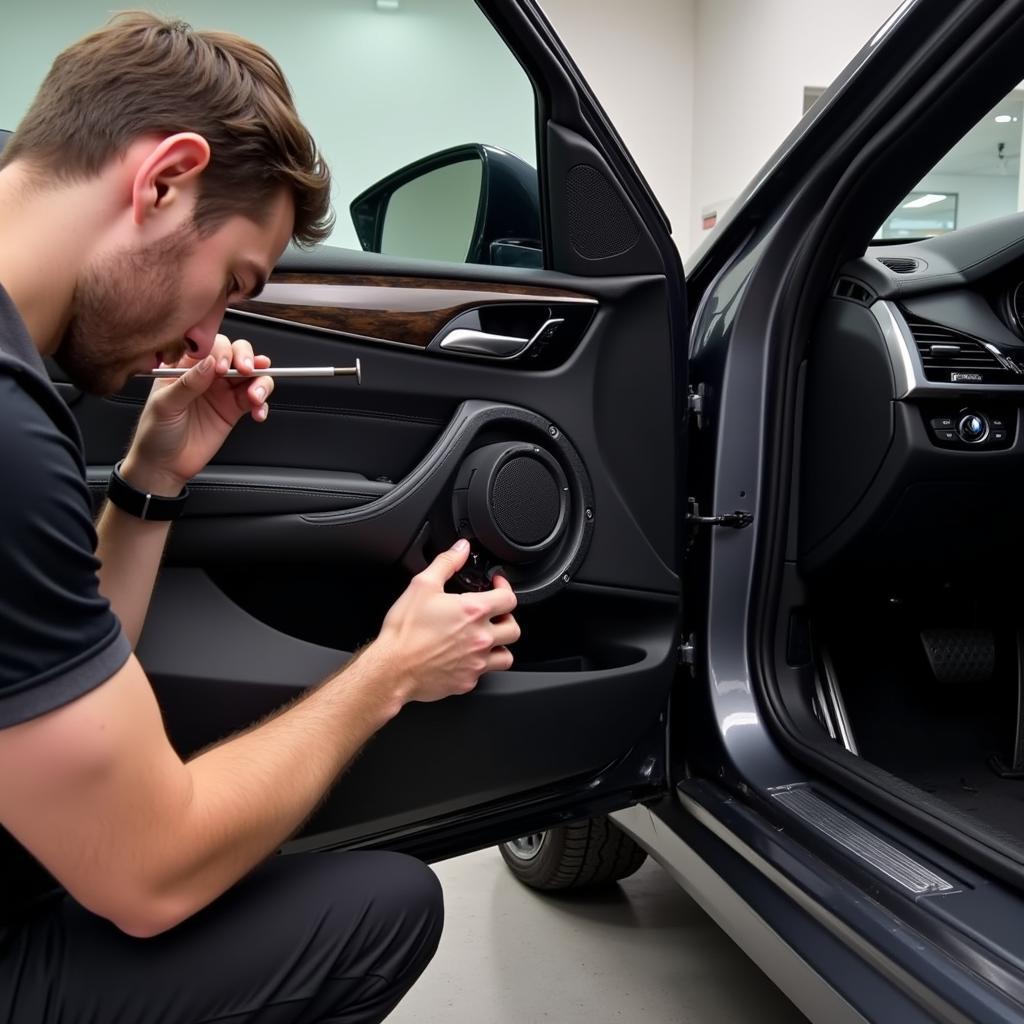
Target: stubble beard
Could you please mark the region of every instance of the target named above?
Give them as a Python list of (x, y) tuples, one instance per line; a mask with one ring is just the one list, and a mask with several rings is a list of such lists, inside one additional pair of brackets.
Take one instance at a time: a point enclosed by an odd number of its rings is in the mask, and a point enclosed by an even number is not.
[(75, 289), (70, 320), (53, 358), (75, 386), (90, 394), (105, 395), (121, 390), (143, 356), (160, 350), (165, 361), (175, 361), (185, 349), (184, 336), (168, 337), (168, 328), (180, 315), (181, 288), (180, 281), (182, 263), (195, 244), (196, 237), (193, 225), (185, 225), (167, 238), (144, 249), (114, 253), (85, 270)]

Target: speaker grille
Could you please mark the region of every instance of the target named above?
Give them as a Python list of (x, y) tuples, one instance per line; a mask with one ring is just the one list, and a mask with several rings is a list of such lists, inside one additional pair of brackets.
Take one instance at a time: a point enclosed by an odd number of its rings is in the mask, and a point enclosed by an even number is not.
[(560, 505), (560, 494), (557, 481), (547, 467), (535, 459), (524, 456), (510, 459), (498, 472), (491, 494), (491, 506), (496, 524), (507, 537), (515, 543), (526, 546), (538, 544), (551, 534), (557, 524)]
[(570, 169), (566, 178), (566, 190), (569, 236), (573, 248), (582, 258), (594, 260), (609, 258), (626, 252), (636, 244), (640, 236), (639, 228), (629, 211), (606, 177), (596, 168), (587, 164), (577, 164)]

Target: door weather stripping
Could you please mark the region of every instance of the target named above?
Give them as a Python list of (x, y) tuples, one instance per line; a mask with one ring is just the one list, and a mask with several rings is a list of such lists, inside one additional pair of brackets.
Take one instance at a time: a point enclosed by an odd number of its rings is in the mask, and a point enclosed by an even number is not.
[(699, 507), (695, 499), (689, 498), (689, 512), (687, 516), (687, 521), (694, 526), (718, 526), (735, 529), (742, 529), (751, 525), (753, 521), (753, 514), (745, 511), (736, 511), (720, 515), (704, 516), (700, 515)]
[(956, 887), (873, 832), (866, 826), (817, 794), (806, 784), (773, 791), (772, 796), (778, 803), (880, 873), (915, 895), (946, 893), (954, 891)]

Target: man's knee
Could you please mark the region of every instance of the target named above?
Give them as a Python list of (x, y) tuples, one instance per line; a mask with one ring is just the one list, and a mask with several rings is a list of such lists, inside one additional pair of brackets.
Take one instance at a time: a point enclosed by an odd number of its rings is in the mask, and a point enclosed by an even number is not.
[(443, 892), (438, 878), (427, 865), (410, 856), (393, 853), (380, 853), (382, 876), (386, 881), (381, 897), (385, 911), (410, 929), (415, 929), (421, 934), (424, 951), (429, 947), (428, 960), (436, 949), (443, 928), (444, 916)]
[(338, 855), (347, 861), (341, 876), (342, 891), (338, 893), (338, 908), (347, 918), (351, 913), (351, 897), (354, 892), (359, 894), (362, 907), (359, 917), (363, 948), (372, 956), (394, 961), (390, 971), (379, 965), (376, 970), (386, 976), (410, 968), (418, 972), (427, 964), (436, 950), (443, 929), (444, 915), (443, 893), (437, 877), (427, 865), (410, 856), (389, 852), (359, 852)]
[[(311, 1020), (357, 1022), (382, 1020), (411, 987), (429, 963), (437, 949), (443, 926), (443, 897), (439, 881), (429, 867), (409, 856), (385, 852), (339, 854), (340, 886), (330, 912), (337, 927), (336, 937), (340, 940), (337, 958), (314, 1004), (310, 1006)], [(357, 907), (353, 920), (353, 896)]]

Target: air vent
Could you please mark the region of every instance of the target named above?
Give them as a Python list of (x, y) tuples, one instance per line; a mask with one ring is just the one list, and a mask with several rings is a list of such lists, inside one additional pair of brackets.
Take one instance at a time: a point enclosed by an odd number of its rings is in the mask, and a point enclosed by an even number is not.
[(875, 294), (868, 288), (860, 282), (848, 277), (839, 277), (834, 290), (834, 296), (849, 300), (865, 306), (871, 306), (876, 299)]
[(912, 258), (884, 257), (877, 257), (878, 261), (895, 273), (900, 274), (908, 274), (913, 273), (919, 268), (921, 264), (919, 260)]
[(926, 379), (935, 382), (969, 384), (1022, 383), (1019, 373), (1012, 364), (999, 358), (980, 341), (956, 330), (914, 316), (902, 311), (919, 352)]

